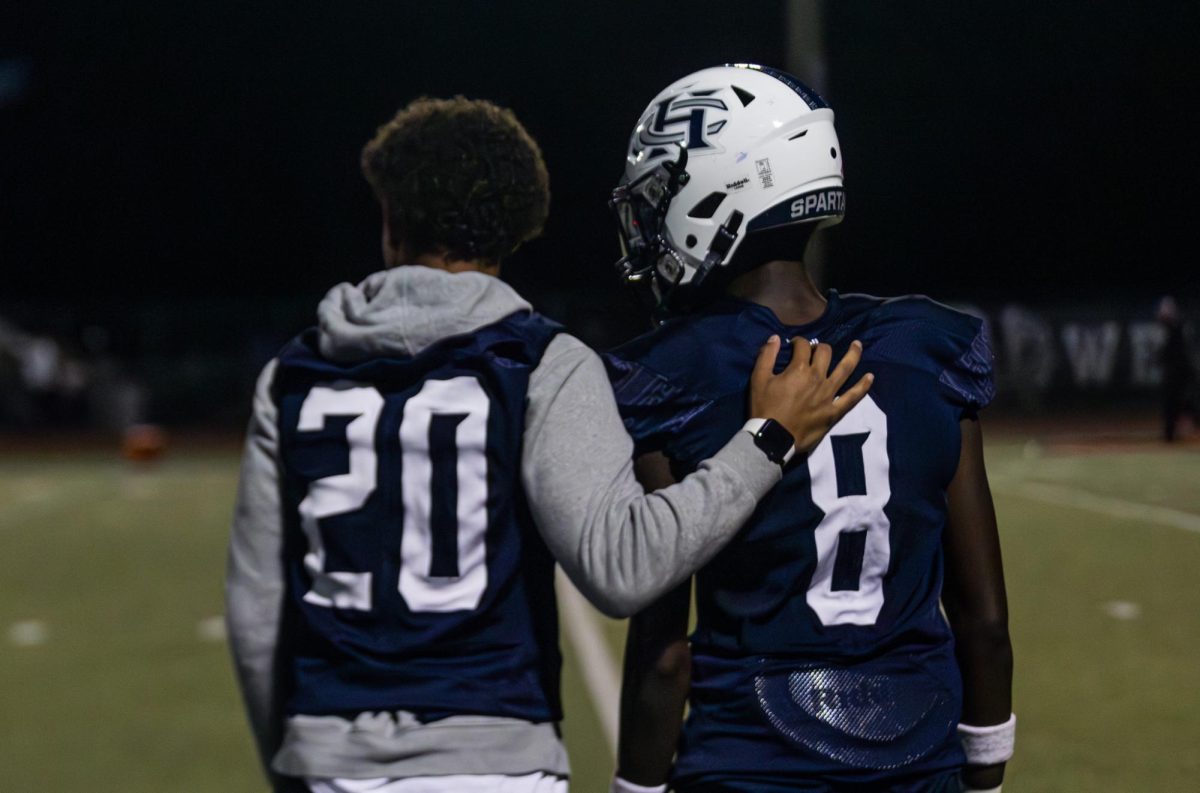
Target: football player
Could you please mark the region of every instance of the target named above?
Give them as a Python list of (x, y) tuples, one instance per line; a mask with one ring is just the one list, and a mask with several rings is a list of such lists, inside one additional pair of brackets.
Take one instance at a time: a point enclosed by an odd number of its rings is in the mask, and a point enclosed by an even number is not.
[[(993, 397), (991, 353), (981, 321), (918, 295), (888, 299), (816, 290), (802, 260), (811, 233), (841, 220), (844, 210), (842, 154), (830, 109), (819, 95), (791, 76), (764, 66), (736, 65), (699, 70), (664, 89), (643, 112), (631, 137), (623, 179), (612, 196), (626, 256), (618, 264), (627, 279), (650, 284), (662, 322), (655, 330), (617, 349), (606, 359), (625, 425), (635, 439), (639, 477), (648, 488), (661, 487), (693, 471), (743, 421), (741, 399), (764, 334), (817, 339), (840, 352), (860, 338), (865, 348), (859, 365), (880, 375), (875, 387), (808, 455), (797, 455), (741, 532), (695, 576), (696, 625), (688, 643), (690, 585), (681, 586), (632, 621), (627, 642), (616, 791), (662, 791), (669, 773), (677, 791), (903, 791), (998, 790), (1014, 741), (1006, 599), (996, 523), (984, 466), (978, 413)], [(811, 363), (824, 370), (832, 358), (823, 345), (811, 353)], [(679, 724), (690, 691), (690, 711)]]
[(332, 791), (557, 793), (566, 789), (567, 759), (558, 735), (560, 658), (552, 572), (556, 559), (583, 593), (608, 614), (629, 614), (685, 579), (728, 540), (782, 473), (778, 460), (812, 445), (869, 387), (868, 377), (835, 404), (834, 396), (858, 361), (855, 347), (832, 376), (798, 360), (777, 377), (771, 371), (780, 340), (767, 341), (745, 411), (769, 429), (729, 431), (726, 443), (681, 484), (647, 496), (633, 477), (631, 451), (599, 356), (531, 308), (497, 277), (501, 260), (541, 230), (549, 206), (548, 179), (539, 148), (509, 110), (460, 98), (416, 101), (383, 126), (363, 151), (362, 167), (382, 206), (384, 271), (333, 288), (317, 308), (318, 325), (294, 339), (267, 365), (258, 382), (243, 460), (227, 573), (227, 622), (238, 675), (263, 760), (277, 789)]

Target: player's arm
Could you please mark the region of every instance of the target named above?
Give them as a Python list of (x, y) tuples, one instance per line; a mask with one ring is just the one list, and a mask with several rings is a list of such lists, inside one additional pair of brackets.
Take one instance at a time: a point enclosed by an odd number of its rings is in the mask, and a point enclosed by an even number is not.
[[(749, 432), (738, 431), (725, 446), (677, 485), (647, 494), (634, 477), (632, 460), (633, 444), (622, 423), (604, 367), (596, 353), (563, 334), (551, 343), (530, 380), (522, 461), (522, 481), (536, 523), (548, 547), (571, 580), (592, 603), (611, 616), (629, 616), (677, 586), (712, 557), (737, 532), (763, 496), (782, 478), (781, 467), (760, 449)], [(788, 367), (779, 375), (771, 374), (781, 341), (775, 336), (763, 349), (751, 378), (751, 417), (773, 418), (789, 431), (797, 449), (807, 451), (866, 393), (871, 381), (869, 374), (834, 402), (839, 387), (848, 379), (861, 354), (861, 345), (855, 345), (831, 372), (831, 351), (826, 344), (810, 349), (806, 341), (798, 340)]]
[[(613, 791), (637, 790), (630, 784), (654, 790), (665, 784), (673, 761), (690, 683), (690, 651), (687, 634), (691, 595), (690, 579), (630, 619), (626, 642), (621, 694), (617, 776)], [(648, 492), (675, 484), (667, 458), (659, 452), (639, 456), (635, 464), (636, 477)]]
[(275, 366), (274, 361), (265, 368), (258, 381), (244, 451), (229, 548), (225, 586), (227, 631), (240, 688), (263, 766), (278, 791), (284, 789), (284, 782), (270, 772), (270, 761), (282, 739), (283, 720), (277, 671), (277, 652), (284, 593), (282, 561), (282, 521), (278, 472), (277, 410), (270, 393)]
[(1013, 659), (1008, 627), (1007, 603), (998, 530), (984, 463), (982, 437), (978, 419), (967, 419), (961, 421), (962, 438), (959, 465), (947, 492), (948, 518), (944, 541), (946, 564), (943, 603), (956, 639), (956, 653), (963, 680), (964, 703), (960, 732), (968, 758), (963, 780), (968, 789), (989, 790), (1001, 785), (1006, 761), (1011, 754), (1015, 726), (1011, 694)]

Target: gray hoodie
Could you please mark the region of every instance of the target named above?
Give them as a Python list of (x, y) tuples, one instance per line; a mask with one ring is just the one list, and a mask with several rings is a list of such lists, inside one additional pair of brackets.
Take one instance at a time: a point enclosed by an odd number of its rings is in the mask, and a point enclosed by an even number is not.
[[(647, 495), (635, 479), (631, 458), (634, 447), (623, 426), (600, 358), (581, 342), (563, 332), (550, 343), (529, 381), (521, 466), (522, 481), (535, 522), (547, 546), (572, 582), (601, 612), (621, 617), (640, 610), (690, 576), (730, 540), (781, 475), (781, 469), (755, 447), (749, 433), (740, 432), (719, 452), (680, 483)], [(227, 619), (232, 650), (248, 712), (265, 763), (279, 773), (294, 776), (363, 778), (472, 773), (524, 774), (538, 771), (566, 775), (568, 762), (554, 726), (493, 717), (459, 716), (421, 725), (410, 713), (365, 713), (354, 719), (297, 715), (284, 720), (275, 673), (280, 619), (284, 601), (281, 499), (279, 489), (277, 409), (270, 396), (276, 361), (270, 362), (259, 378), (248, 432), (232, 530), (226, 587)], [(474, 272), (453, 274), (419, 265), (375, 273), (358, 285), (338, 284), (318, 306), (320, 352), (332, 361), (351, 362), (384, 355), (414, 355), (445, 337), (468, 333), (530, 306), (497, 278)]]

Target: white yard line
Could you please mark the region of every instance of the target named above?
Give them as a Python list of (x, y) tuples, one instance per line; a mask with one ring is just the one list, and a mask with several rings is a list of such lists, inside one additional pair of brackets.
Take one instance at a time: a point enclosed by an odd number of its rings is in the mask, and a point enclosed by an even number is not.
[(581, 669), (587, 690), (611, 753), (615, 759), (618, 732), (620, 685), (620, 672), (597, 621), (597, 614), (559, 569), (556, 578), (556, 587), (562, 622)]
[(13, 623), (8, 629), (8, 638), (10, 643), (18, 647), (32, 647), (46, 643), (49, 636), (49, 630), (47, 624), (40, 620), (33, 619)]
[(1150, 505), (1107, 496), (1103, 496), (1069, 486), (1034, 482), (1015, 482), (998, 485), (997, 490), (1029, 499), (1059, 506), (1066, 506), (1095, 513), (1122, 520), (1132, 520), (1152, 523), (1200, 534), (1200, 515), (1160, 506)]
[[(55, 482), (51, 477), (31, 476), (21, 478), (12, 483), (17, 487), (6, 488), (4, 501), (0, 501), (0, 528), (14, 528), (28, 521), (31, 515), (36, 515), (72, 506), (78, 501), (90, 496), (95, 492), (89, 483), (76, 480), (68, 480), (64, 482)], [(5, 525), (11, 520), (11, 526)]]
[(196, 635), (199, 640), (209, 642), (223, 642), (227, 640), (225, 621), (223, 615), (218, 615), (205, 618), (198, 622), (196, 628)]

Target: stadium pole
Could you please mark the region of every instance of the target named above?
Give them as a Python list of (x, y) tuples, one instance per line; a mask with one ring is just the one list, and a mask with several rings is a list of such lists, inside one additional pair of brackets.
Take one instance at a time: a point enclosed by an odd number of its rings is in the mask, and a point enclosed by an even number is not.
[[(784, 28), (786, 32), (786, 70), (813, 88), (832, 103), (828, 95), (828, 65), (824, 43), (823, 10), (823, 0), (786, 0), (784, 7)], [(804, 259), (815, 283), (823, 290), (827, 285), (824, 281), (827, 254), (824, 234), (814, 234)]]

